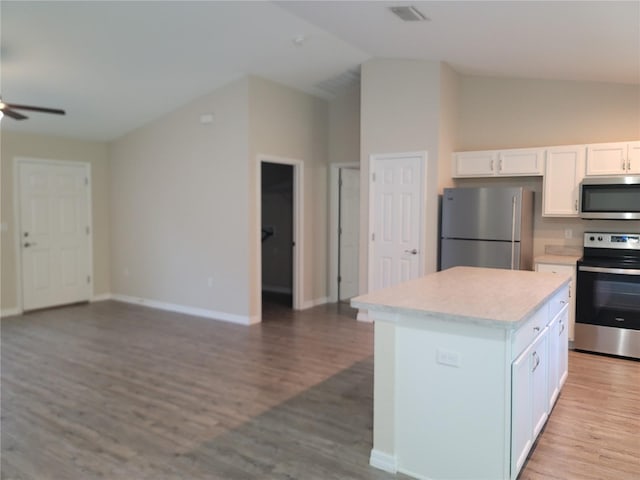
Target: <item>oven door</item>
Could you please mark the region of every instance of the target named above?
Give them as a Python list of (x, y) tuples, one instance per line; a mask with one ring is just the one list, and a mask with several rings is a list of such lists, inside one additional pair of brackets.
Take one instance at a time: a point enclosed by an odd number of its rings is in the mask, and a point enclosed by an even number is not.
[(577, 275), (576, 324), (574, 348), (631, 357), (640, 358), (640, 269), (628, 268), (615, 268), (590, 265), (579, 262)]

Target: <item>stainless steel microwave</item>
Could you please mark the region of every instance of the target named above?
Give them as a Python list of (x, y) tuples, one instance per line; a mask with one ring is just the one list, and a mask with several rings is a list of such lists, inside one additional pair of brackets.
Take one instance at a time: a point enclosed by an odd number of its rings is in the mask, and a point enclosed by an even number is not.
[(580, 206), (581, 218), (587, 219), (640, 220), (640, 176), (614, 176), (606, 177), (587, 177), (580, 183)]

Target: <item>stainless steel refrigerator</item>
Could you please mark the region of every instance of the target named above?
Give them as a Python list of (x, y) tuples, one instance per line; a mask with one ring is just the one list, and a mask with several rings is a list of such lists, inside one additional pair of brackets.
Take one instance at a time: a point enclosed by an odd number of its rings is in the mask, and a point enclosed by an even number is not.
[(442, 203), (441, 244), (440, 268), (443, 270), (455, 266), (476, 266), (494, 268), (532, 270), (533, 234), (533, 191), (520, 187), (491, 187), (489, 188), (444, 188)]

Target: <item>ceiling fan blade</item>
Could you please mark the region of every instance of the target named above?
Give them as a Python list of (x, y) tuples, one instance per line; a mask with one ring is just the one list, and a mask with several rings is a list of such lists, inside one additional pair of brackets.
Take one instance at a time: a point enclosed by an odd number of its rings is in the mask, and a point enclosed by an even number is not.
[(7, 116), (16, 120), (23, 120), (28, 118), (28, 117), (5, 107), (1, 110), (3, 114)]
[(65, 115), (66, 112), (64, 110), (60, 109), (49, 108), (32, 106), (15, 104), (5, 104), (8, 108), (14, 109), (25, 110), (37, 112), (54, 114)]

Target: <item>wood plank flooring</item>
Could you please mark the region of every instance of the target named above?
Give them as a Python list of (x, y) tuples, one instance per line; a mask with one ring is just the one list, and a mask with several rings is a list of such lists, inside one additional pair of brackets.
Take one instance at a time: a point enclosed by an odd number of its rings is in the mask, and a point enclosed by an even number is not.
[[(1, 478), (6, 480), (75, 479), (153, 480), (225, 479), (407, 479), (368, 467), (372, 433), (373, 325), (355, 322), (353, 310), (343, 305), (328, 305), (297, 313), (275, 305), (265, 306), (263, 324), (247, 327), (109, 301), (33, 313), (1, 321)], [(520, 479), (638, 479), (640, 470), (640, 362), (570, 352), (570, 376), (553, 413)]]

